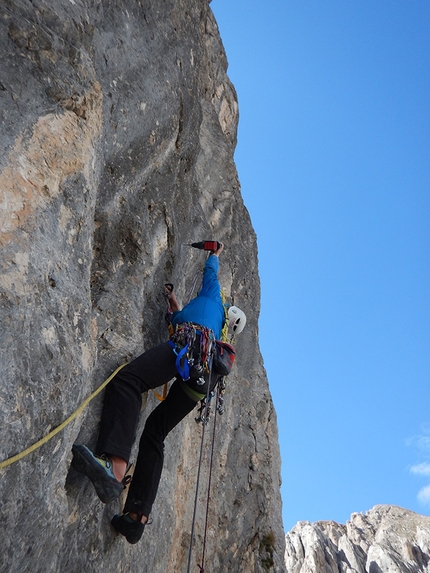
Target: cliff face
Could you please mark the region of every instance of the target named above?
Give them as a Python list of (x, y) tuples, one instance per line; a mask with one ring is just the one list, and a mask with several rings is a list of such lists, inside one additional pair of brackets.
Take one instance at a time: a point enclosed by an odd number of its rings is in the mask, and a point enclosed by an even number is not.
[(288, 573), (424, 573), (429, 571), (430, 555), (430, 518), (395, 506), (379, 505), (364, 514), (354, 513), (345, 526), (332, 521), (315, 523), (299, 522), (286, 536), (286, 564)]
[[(225, 242), (220, 277), (228, 300), (240, 306), (248, 316), (247, 328), (237, 340), (237, 366), (228, 381), (225, 415), (218, 418), (206, 555), (207, 569), (213, 572), (283, 571), (284, 538), (279, 487), (279, 459), (276, 418), (258, 345), (259, 284), (255, 235), (243, 201), (233, 159), (238, 115), (236, 94), (226, 74), (227, 63), (215, 21), (206, 0), (83, 0), (13, 0), (2, 4), (0, 40), (0, 88), (1, 140), (0, 169), (1, 273), (0, 277), (1, 365), (0, 400), (2, 416), (1, 461), (24, 450), (66, 419), (118, 366), (165, 338), (163, 283), (172, 281), (180, 298), (186, 303), (194, 276), (204, 265), (204, 255), (182, 245), (191, 241), (214, 238)], [(185, 571), (188, 557), (201, 432), (192, 415), (175, 429), (166, 442), (166, 463), (151, 525), (137, 547), (116, 536), (109, 522), (121, 504), (102, 505), (87, 480), (69, 468), (73, 442), (95, 445), (102, 398), (99, 394), (76, 420), (41, 448), (0, 471), (0, 537), (2, 542), (0, 572), (132, 571)], [(206, 446), (191, 571), (195, 571), (201, 558), (210, 444)], [(152, 394), (145, 399), (140, 426), (158, 401)]]

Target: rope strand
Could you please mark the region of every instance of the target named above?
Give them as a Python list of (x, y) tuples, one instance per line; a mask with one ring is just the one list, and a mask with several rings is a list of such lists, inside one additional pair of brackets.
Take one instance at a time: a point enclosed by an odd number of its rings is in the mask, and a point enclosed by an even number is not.
[[(190, 573), (191, 569), (191, 561), (193, 546), (196, 517), (198, 501), (198, 495), (199, 489), (203, 455), (204, 444), (205, 430), (206, 425), (207, 424), (203, 423), (201, 443), (199, 460), (197, 476), (195, 497), (192, 522), (190, 543), (187, 569), (187, 573)], [(206, 421), (208, 413), (209, 407), (209, 399), (212, 376), (212, 366), (210, 369), (209, 379), (206, 397), (205, 419)]]
[[(209, 507), (211, 499), (210, 495), (211, 489), (212, 474), (214, 453), (216, 427), (217, 417), (218, 408), (215, 408), (212, 437), (211, 454), (209, 468), (208, 491), (206, 507), (205, 525), (204, 534), (202, 554), (202, 565), (199, 565), (200, 573), (204, 573), (204, 566), (206, 546), (207, 534), (208, 527)], [(219, 387), (217, 384), (217, 401), (219, 394)]]
[(118, 367), (95, 391), (83, 401), (79, 407), (62, 423), (44, 437), (23, 451), (1, 462), (0, 463), (0, 470), (20, 460), (46, 443), (61, 431), (81, 413), (89, 403), (92, 400), (102, 391), (113, 378), (126, 364), (126, 363)]

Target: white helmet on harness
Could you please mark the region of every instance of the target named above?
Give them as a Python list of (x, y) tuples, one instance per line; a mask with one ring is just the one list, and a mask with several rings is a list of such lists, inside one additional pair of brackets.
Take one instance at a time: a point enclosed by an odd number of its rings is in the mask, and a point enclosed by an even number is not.
[(245, 313), (236, 306), (230, 306), (228, 309), (228, 327), (229, 331), (233, 334), (239, 334), (244, 329), (246, 322), (246, 317)]

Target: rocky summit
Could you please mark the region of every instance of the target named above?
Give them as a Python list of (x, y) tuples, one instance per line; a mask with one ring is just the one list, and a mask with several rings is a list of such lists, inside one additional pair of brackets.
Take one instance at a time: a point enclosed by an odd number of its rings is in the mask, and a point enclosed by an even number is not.
[[(191, 415), (167, 437), (165, 452), (165, 468), (150, 525), (138, 545), (130, 546), (110, 525), (111, 516), (121, 510), (121, 501), (105, 506), (98, 499), (89, 481), (69, 466), (74, 442), (95, 446), (103, 392), (87, 400), (116, 368), (166, 338), (164, 282), (172, 282), (182, 303), (194, 294), (193, 282), (200, 277), (206, 255), (184, 244), (205, 240), (224, 241), (220, 277), (227, 300), (241, 307), (247, 315), (247, 327), (237, 340), (235, 369), (228, 379), (224, 414), (217, 419), (204, 563), (210, 573), (283, 572), (285, 540), (281, 519), (280, 464), (276, 417), (258, 344), (259, 286), (256, 238), (242, 197), (234, 160), (238, 114), (237, 96), (227, 74), (227, 59), (208, 0), (10, 0), (1, 2), (0, 39), (0, 249), (0, 345), (1, 357), (0, 528), (2, 573), (187, 572), (202, 428)], [(190, 570), (202, 564), (213, 418), (207, 427)], [(159, 399), (152, 393), (145, 397), (139, 429)], [(46, 436), (51, 437), (32, 452), (27, 449)], [(49, 433), (68, 420), (52, 438)]]
[(364, 514), (355, 512), (345, 526), (333, 521), (320, 521), (312, 524), (308, 522), (298, 522), (286, 536), (286, 565), (288, 573), (425, 573), (429, 571), (430, 555), (430, 518), (399, 507), (387, 505), (379, 505)]

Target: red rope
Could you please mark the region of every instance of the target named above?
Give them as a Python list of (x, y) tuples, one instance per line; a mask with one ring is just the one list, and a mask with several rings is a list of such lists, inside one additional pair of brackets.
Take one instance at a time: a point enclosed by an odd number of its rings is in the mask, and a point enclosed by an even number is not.
[[(205, 431), (206, 423), (203, 423), (201, 442), (199, 462), (197, 476), (196, 488), (194, 506), (192, 524), (191, 531), (191, 535), (188, 559), (187, 573), (190, 573), (191, 569), (191, 559), (193, 547), (197, 508), (198, 502), (198, 495), (200, 480), (201, 469), (202, 465), (204, 444)], [(207, 420), (209, 405), (210, 386), (211, 386), (212, 371), (211, 369), (209, 376), (208, 386), (207, 390), (206, 399), (205, 420)]]
[(211, 451), (211, 455), (209, 469), (208, 491), (206, 509), (204, 536), (202, 554), (202, 565), (199, 565), (200, 573), (204, 573), (204, 562), (205, 556), (207, 535), (208, 525), (209, 507), (211, 498), (210, 497), (211, 484), (214, 453), (215, 437), (217, 416), (218, 408), (218, 403), (219, 385), (218, 383), (217, 388), (216, 405), (215, 409), (213, 427), (212, 440)]

